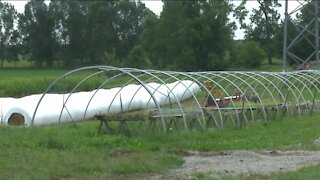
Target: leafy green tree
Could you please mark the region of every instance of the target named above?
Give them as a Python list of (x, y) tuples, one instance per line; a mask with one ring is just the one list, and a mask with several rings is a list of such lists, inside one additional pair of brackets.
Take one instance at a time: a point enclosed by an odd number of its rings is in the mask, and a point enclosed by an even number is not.
[(19, 22), (21, 32), (27, 47), (27, 50), (31, 55), (32, 60), (36, 63), (38, 67), (42, 67), (44, 62), (49, 66), (53, 66), (53, 49), (54, 39), (52, 34), (54, 23), (53, 19), (49, 12), (48, 7), (43, 0), (35, 1), (37, 0), (30, 0), (25, 6), (25, 10), (24, 14), (20, 17)]
[(218, 70), (227, 69), (229, 62), (225, 61), (225, 57), (231, 49), (233, 41), (232, 39), (233, 35), (233, 31), (235, 30), (235, 25), (230, 21), (229, 16), (232, 11), (232, 5), (227, 1), (205, 1), (201, 3), (201, 8), (200, 12), (203, 12), (199, 18), (197, 19), (195, 28), (199, 33), (200, 37), (194, 47), (197, 48), (196, 54), (199, 65), (198, 64), (199, 69), (204, 70)]
[(91, 48), (87, 42), (87, 36), (88, 18), (87, 18), (89, 2), (85, 1), (79, 1), (81, 2), (73, 1), (67, 1), (67, 17), (65, 25), (66, 31), (65, 33), (68, 40), (66, 48), (67, 52), (67, 58), (65, 62), (66, 67), (67, 66), (72, 66), (83, 63), (85, 62), (88, 52), (87, 53), (88, 48)]
[(238, 65), (243, 67), (250, 68), (259, 68), (262, 62), (265, 58), (266, 57), (265, 53), (262, 48), (260, 48), (258, 44), (256, 42), (252, 41), (246, 41), (240, 43), (238, 48), (237, 49), (237, 59)]
[[(185, 65), (186, 66), (191, 63), (190, 60), (195, 59), (190, 42), (188, 44), (188, 38), (190, 39), (193, 37), (187, 36), (190, 31), (190, 26), (193, 20), (187, 17), (185, 11), (187, 2), (181, 1), (165, 1), (164, 4), (163, 11), (160, 17), (160, 29), (158, 42), (163, 48), (158, 50), (160, 54), (161, 52), (161, 57), (162, 67), (171, 68), (171, 69), (179, 67), (181, 69), (185, 69)], [(193, 3), (198, 3), (196, 2), (189, 2), (190, 4)], [(184, 67), (178, 66), (182, 64)]]
[(122, 63), (120, 59), (117, 56), (115, 52), (115, 48), (114, 50), (113, 48), (112, 53), (105, 52), (104, 55), (104, 64), (109, 65), (107, 66), (122, 67)]
[(13, 6), (7, 3), (2, 3), (0, 0), (0, 58), (1, 64), (0, 66), (3, 67), (3, 64), (4, 60), (17, 59), (17, 58), (14, 54), (13, 48), (16, 44), (19, 37), (17, 31), (14, 27), (14, 24), (17, 19), (17, 12)]
[[(225, 69), (228, 63), (224, 61), (226, 53), (229, 49), (232, 42), (233, 30), (233, 25), (227, 16), (231, 13), (232, 7), (228, 1), (164, 1), (163, 10), (159, 20), (154, 16), (149, 14), (146, 18), (143, 36), (145, 41), (143, 46), (147, 49), (148, 56), (152, 53), (152, 58), (157, 58), (156, 60), (152, 59), (152, 62), (156, 62), (158, 68), (164, 68), (177, 69), (189, 71), (194, 70), (210, 70)], [(150, 47), (147, 42), (153, 42)], [(154, 37), (151, 35), (154, 30)]]
[(143, 26), (143, 31), (141, 35), (141, 39), (140, 44), (143, 48), (144, 49), (146, 54), (149, 58), (152, 64), (156, 67), (158, 67), (163, 68), (164, 66), (162, 61), (161, 60), (161, 53), (158, 52), (164, 49), (159, 42), (158, 42), (160, 38), (158, 37), (160, 30), (159, 22), (160, 20), (152, 11), (148, 11), (144, 19)]
[(151, 63), (143, 49), (139, 44), (132, 49), (128, 55), (124, 64), (127, 67), (144, 68), (149, 68), (151, 67)]
[(157, 49), (157, 51), (160, 55), (159, 63), (161, 61), (160, 68), (166, 68), (170, 66), (176, 66), (177, 58), (181, 57), (181, 46), (186, 44), (184, 37), (182, 34), (182, 29), (186, 29), (185, 22), (183, 18), (183, 14), (182, 10), (183, 2), (181, 1), (164, 1), (163, 10), (161, 14), (160, 19), (159, 25), (160, 27), (159, 34), (156, 34), (157, 38), (156, 42), (160, 45), (157, 46), (162, 48)]
[(246, 29), (247, 27), (247, 25), (245, 21), (247, 16), (249, 12), (246, 8), (245, 6), (247, 2), (247, 0), (242, 0), (240, 4), (235, 8), (233, 12), (234, 12), (234, 15), (233, 16), (238, 20), (239, 20), (240, 25), (240, 29)]
[(274, 47), (274, 40), (275, 36), (274, 36), (279, 26), (280, 13), (275, 9), (281, 6), (278, 1), (279, 0), (256, 0), (259, 4), (259, 9), (257, 9), (253, 8), (252, 13), (250, 17), (250, 24), (242, 24), (242, 26), (246, 31), (245, 30), (246, 36), (245, 34), (246, 39), (253, 40), (259, 43), (262, 48), (263, 48), (267, 55), (269, 64), (272, 64), (272, 57), (274, 53), (275, 48)]
[(44, 63), (51, 67), (56, 60), (67, 66), (107, 63), (140, 67), (148, 67), (152, 64), (161, 69), (176, 69), (188, 71), (195, 70), (215, 70), (226, 69), (229, 64), (228, 60), (232, 45), (234, 26), (228, 17), (232, 10), (232, 6), (228, 0), (218, 1), (164, 1), (164, 7), (160, 17), (158, 17), (146, 8), (143, 3), (129, 0), (113, 1), (76, 1), (68, 0), (64, 1), (52, 0), (48, 7), (44, 1), (31, 0), (26, 6), (24, 14), (19, 15), (19, 28), (25, 48), (25, 52), (40, 68)]
[(54, 0), (50, 2), (49, 6), (49, 10), (50, 14), (53, 18), (54, 23), (53, 32), (54, 43), (53, 47), (54, 51), (54, 58), (58, 63), (58, 65), (62, 66), (64, 62), (69, 62), (68, 58), (66, 57), (68, 56), (67, 51), (67, 46), (69, 42), (69, 38), (67, 34), (67, 29), (66, 25), (67, 21), (67, 17), (69, 16), (68, 10), (69, 8), (68, 1), (60, 1)]
[(117, 15), (115, 16), (117, 20), (116, 25), (117, 23), (117, 27), (116, 31), (118, 35), (117, 36), (118, 40), (116, 48), (117, 55), (121, 58), (125, 58), (129, 53), (141, 40), (140, 38), (143, 31), (143, 25), (144, 19), (147, 13), (147, 8), (139, 1), (138, 1), (123, 0), (118, 3), (116, 7)]
[(52, 12), (54, 18), (54, 35), (57, 41), (56, 48), (59, 53), (57, 57), (64, 57), (64, 65), (69, 66), (83, 64), (100, 64), (105, 62), (105, 53), (110, 54), (115, 52), (118, 60), (126, 58), (130, 50), (140, 41), (139, 37), (142, 31), (142, 23), (144, 16), (145, 7), (142, 3), (126, 0), (120, 1), (52, 1), (50, 4), (50, 9)]
[(86, 15), (87, 21), (85, 28), (85, 38), (86, 40), (85, 45), (91, 48), (86, 48), (87, 54), (88, 59), (90, 64), (101, 64), (103, 61), (103, 56), (104, 52), (111, 52), (113, 48), (117, 45), (118, 41), (117, 32), (115, 25), (117, 24), (117, 12), (116, 7), (118, 2), (116, 1), (104, 2), (106, 1), (93, 1), (88, 4), (88, 14)]

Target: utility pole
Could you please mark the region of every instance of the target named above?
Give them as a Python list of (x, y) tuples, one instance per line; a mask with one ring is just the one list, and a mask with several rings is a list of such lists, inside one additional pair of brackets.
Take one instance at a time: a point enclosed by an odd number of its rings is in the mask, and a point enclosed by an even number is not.
[(288, 0), (285, 0), (285, 10), (284, 29), (284, 33), (283, 48), (283, 64), (282, 69), (284, 74), (286, 71), (287, 55), (287, 33), (288, 17)]
[(315, 12), (315, 18), (314, 16), (315, 22), (315, 41), (316, 47), (315, 45), (316, 59), (316, 66), (318, 70), (319, 68), (319, 7), (318, 9), (319, 5), (319, 4), (318, 0), (314, 0)]

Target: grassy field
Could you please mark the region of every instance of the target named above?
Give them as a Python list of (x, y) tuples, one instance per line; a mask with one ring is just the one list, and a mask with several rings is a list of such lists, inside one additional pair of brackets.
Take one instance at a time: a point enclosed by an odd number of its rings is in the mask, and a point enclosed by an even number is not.
[(36, 93), (40, 93), (44, 91), (56, 78), (62, 75), (67, 72), (67, 70), (57, 69), (0, 69), (0, 96), (8, 96), (19, 97)]
[[(0, 179), (141, 179), (150, 177), (158, 174), (165, 175), (171, 170), (182, 166), (184, 152), (192, 150), (197, 151), (219, 151), (244, 149), (249, 150), (320, 150), (320, 145), (313, 144), (314, 140), (320, 137), (319, 131), (320, 127), (320, 113), (315, 113), (314, 116), (291, 117), (272, 119), (266, 124), (260, 122), (243, 126), (242, 129), (227, 128), (220, 131), (212, 131), (172, 132), (167, 134), (144, 131), (127, 136), (123, 133), (97, 135), (99, 122), (94, 121), (56, 126), (45, 126), (28, 128), (0, 126)], [(0, 96), (21, 96), (29, 94), (43, 92), (52, 81), (67, 71), (62, 69), (44, 69), (40, 70), (26, 69), (2, 69), (0, 73)], [(269, 176), (262, 175), (227, 177), (222, 179), (317, 179), (320, 175), (320, 165), (293, 172), (276, 174)], [(191, 176), (195, 179), (210, 179), (208, 174), (195, 173)], [(80, 80), (80, 76), (73, 81)]]
[[(258, 71), (275, 72), (282, 72), (282, 65), (283, 67), (282, 61), (281, 59), (273, 58), (273, 64), (269, 66), (268, 59), (266, 59), (261, 63), (261, 67), (259, 68), (248, 69), (246, 68), (241, 67), (231, 68), (231, 70), (233, 70), (238, 71), (236, 70), (245, 71)], [(291, 66), (287, 65), (286, 70), (287, 71), (292, 71), (294, 70)]]
[[(52, 83), (58, 78), (69, 71), (65, 69), (2, 69), (0, 72), (0, 97), (3, 96), (20, 97), (33, 94), (39, 93), (43, 93), (48, 87)], [(62, 92), (66, 90), (70, 91), (73, 87), (89, 74), (93, 72), (88, 71), (86, 72), (76, 73), (66, 78), (61, 80), (54, 88), (54, 92)], [(85, 83), (81, 86), (81, 90), (91, 90), (96, 87), (100, 85), (102, 80), (106, 80), (101, 77), (96, 77)]]
[[(146, 131), (128, 136), (121, 134), (104, 134), (97, 137), (98, 123), (92, 121), (83, 123), (52, 126), (27, 128), (13, 127), (0, 127), (0, 156), (0, 176), (4, 179), (107, 179), (120, 179), (149, 177), (158, 174), (165, 174), (171, 169), (180, 167), (183, 163), (183, 153), (190, 150), (201, 151), (218, 151), (244, 149), (249, 150), (319, 150), (320, 146), (312, 143), (319, 137), (320, 121), (319, 123), (320, 113), (312, 117), (295, 118), (291, 117), (279, 120), (270, 121), (266, 126), (261, 123), (245, 126), (242, 130), (229, 129), (213, 132), (206, 131), (180, 132), (173, 132), (168, 134), (154, 133)], [(259, 178), (268, 179), (315, 178), (320, 176), (319, 170), (320, 166), (307, 168), (294, 172), (278, 174), (270, 176), (251, 176), (225, 177), (232, 179), (255, 179)], [(195, 173), (194, 178), (202, 177), (206, 178), (206, 174), (200, 174)]]

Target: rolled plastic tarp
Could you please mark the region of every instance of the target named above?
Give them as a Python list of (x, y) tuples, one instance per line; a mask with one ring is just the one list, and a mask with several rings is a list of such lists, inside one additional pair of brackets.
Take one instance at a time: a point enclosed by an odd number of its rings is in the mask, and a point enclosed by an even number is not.
[(199, 85), (192, 81), (186, 80), (166, 84), (152, 83), (141, 85), (130, 84), (120, 88), (120, 87), (108, 89), (96, 89), (91, 91), (62, 94), (38, 94), (27, 96), (20, 98), (0, 98), (0, 114), (1, 122), (5, 124), (18, 124), (33, 125), (43, 125), (79, 121), (91, 119), (98, 114), (126, 112), (141, 109), (152, 108), (171, 103), (175, 103), (189, 99), (200, 90)]

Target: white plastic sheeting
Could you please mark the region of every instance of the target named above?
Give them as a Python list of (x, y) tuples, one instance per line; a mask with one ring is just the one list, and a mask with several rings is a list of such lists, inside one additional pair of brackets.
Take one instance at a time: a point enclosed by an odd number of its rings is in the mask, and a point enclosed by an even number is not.
[[(112, 113), (123, 112), (146, 108), (155, 108), (156, 104), (161, 105), (172, 103), (185, 100), (191, 97), (199, 91), (200, 89), (199, 85), (192, 81), (189, 80), (177, 81), (173, 83), (165, 84), (152, 83), (144, 84), (144, 86), (131, 84), (120, 88), (120, 87), (109, 89), (100, 89), (87, 92), (80, 92), (69, 94), (45, 94), (41, 101), (42, 94), (32, 95), (20, 98), (0, 98), (0, 119), (2, 123), (7, 124), (13, 113), (18, 114), (23, 116), (25, 125), (31, 125), (33, 116), (34, 116), (33, 125), (37, 125), (54, 124), (66, 122), (86, 120), (94, 117), (94, 115), (104, 113)], [(40, 100), (40, 103), (36, 111), (36, 108)]]

